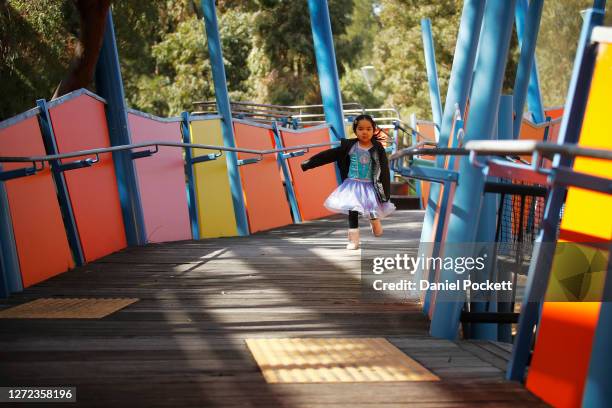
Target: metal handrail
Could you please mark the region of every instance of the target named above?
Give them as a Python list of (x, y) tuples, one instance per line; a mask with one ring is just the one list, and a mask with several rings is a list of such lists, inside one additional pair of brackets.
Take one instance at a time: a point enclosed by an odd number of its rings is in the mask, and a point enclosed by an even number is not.
[(390, 160), (396, 160), (405, 156), (426, 155), (461, 155), (465, 156), (471, 154), (480, 155), (503, 156), (516, 156), (537, 153), (545, 157), (551, 157), (557, 154), (568, 157), (583, 157), (607, 160), (612, 160), (612, 150), (604, 149), (587, 148), (574, 145), (560, 145), (556, 143), (548, 142), (540, 142), (528, 140), (504, 141), (478, 140), (466, 142), (465, 147), (459, 148), (445, 148), (441, 147), (431, 148), (424, 148), (413, 146), (403, 149), (390, 156)]
[(545, 157), (551, 157), (557, 154), (568, 157), (584, 157), (607, 160), (612, 160), (612, 150), (584, 147), (573, 144), (560, 144), (552, 142), (542, 142), (531, 140), (515, 140), (501, 141), (479, 140), (474, 140), (466, 143), (465, 148), (467, 150), (473, 151), (480, 155), (521, 155), (532, 154), (536, 152)]
[[(259, 107), (272, 108), (292, 109), (296, 110), (308, 108), (319, 108), (325, 105), (286, 105), (264, 104), (259, 103), (244, 101), (230, 101), (230, 105), (255, 106)], [(193, 105), (205, 105), (207, 106), (212, 105), (216, 105), (216, 101), (198, 101), (193, 103)], [(355, 106), (363, 110), (363, 106), (356, 102), (352, 102), (348, 103), (343, 103), (343, 107), (348, 106)]]
[(193, 148), (208, 150), (212, 150), (238, 152), (253, 154), (263, 156), (263, 155), (304, 149), (307, 151), (311, 148), (336, 145), (340, 142), (335, 142), (312, 144), (301, 145), (276, 149), (259, 150), (236, 148), (221, 146), (174, 142), (160, 141), (151, 141), (151, 142), (122, 145), (110, 147), (85, 150), (67, 153), (41, 156), (0, 156), (0, 162), (22, 162), (43, 163), (47, 161), (66, 159), (70, 158), (122, 151), (140, 148), (165, 146), (170, 147)]

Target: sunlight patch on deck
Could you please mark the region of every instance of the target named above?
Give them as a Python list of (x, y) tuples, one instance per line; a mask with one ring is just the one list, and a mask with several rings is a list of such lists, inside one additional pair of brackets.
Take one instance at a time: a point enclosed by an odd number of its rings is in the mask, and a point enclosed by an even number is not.
[(261, 370), (267, 383), (339, 383), (372, 382), (425, 381), (439, 381), (438, 377), (409, 357), (383, 338), (291, 338), (287, 339), (245, 339), (246, 343)]
[(0, 318), (7, 319), (100, 319), (138, 301), (138, 298), (42, 298), (36, 300), (0, 311)]

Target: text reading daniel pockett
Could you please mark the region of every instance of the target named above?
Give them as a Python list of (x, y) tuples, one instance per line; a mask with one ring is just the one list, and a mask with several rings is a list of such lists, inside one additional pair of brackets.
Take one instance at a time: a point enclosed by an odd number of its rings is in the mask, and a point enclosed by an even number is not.
[[(387, 271), (400, 272), (404, 275), (406, 271), (412, 276), (418, 271), (452, 270), (458, 275), (462, 275), (467, 272), (481, 271), (485, 268), (487, 255), (480, 257), (414, 257), (407, 254), (397, 254), (393, 257), (373, 257), (372, 272), (376, 275), (380, 275)], [(445, 291), (464, 291), (468, 290), (475, 291), (512, 291), (512, 280), (497, 282), (489, 280), (474, 282), (469, 279), (460, 279), (455, 281), (431, 282), (426, 279), (413, 280), (409, 279), (402, 279), (390, 282), (382, 279), (377, 279), (372, 282), (373, 289), (377, 291), (409, 291), (422, 290)]]

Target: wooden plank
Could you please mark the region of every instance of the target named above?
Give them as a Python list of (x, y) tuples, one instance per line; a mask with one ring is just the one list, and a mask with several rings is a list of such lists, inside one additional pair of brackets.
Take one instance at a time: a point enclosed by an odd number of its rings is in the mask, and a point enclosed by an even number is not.
[[(0, 374), (4, 385), (77, 385), (78, 402), (101, 407), (115, 406), (298, 407), (389, 407), (542, 406), (541, 402), (518, 384), (503, 381), (503, 369), (490, 360), (504, 355), (504, 350), (495, 344), (477, 345), (428, 337), (428, 323), (416, 302), (365, 303), (360, 296), (359, 252), (345, 251), (345, 217), (333, 217), (251, 236), (158, 244), (126, 249), (35, 286), (0, 303), (0, 309), (43, 297), (136, 297), (142, 300), (98, 321), (3, 320), (0, 330)], [(286, 338), (290, 337), (311, 338), (335, 337), (342, 338), (384, 337), (394, 346), (440, 378), (440, 382), (411, 382), (356, 384), (266, 384), (245, 343), (245, 338)], [(422, 211), (399, 211), (385, 221), (385, 246), (403, 252), (418, 245)], [(364, 226), (363, 240), (373, 240)]]

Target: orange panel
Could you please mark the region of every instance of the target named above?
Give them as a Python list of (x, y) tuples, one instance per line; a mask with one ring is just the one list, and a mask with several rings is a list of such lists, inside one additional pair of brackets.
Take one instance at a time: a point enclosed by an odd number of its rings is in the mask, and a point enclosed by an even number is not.
[[(135, 160), (142, 206), (144, 215), (147, 241), (152, 242), (162, 242), (192, 239), (186, 193), (183, 152), (181, 148), (160, 146), (158, 152), (152, 156)], [(164, 122), (129, 113), (128, 117), (133, 143), (142, 143), (148, 141), (154, 141), (181, 142), (180, 122)]]
[[(250, 164), (239, 167), (249, 224), (249, 228), (251, 233), (287, 225), (293, 222), (284, 187), (281, 180), (276, 155), (263, 155), (263, 160), (255, 164)], [(274, 148), (272, 131), (264, 127), (235, 122), (234, 126), (236, 147), (258, 150), (268, 150)], [(245, 159), (259, 157), (251, 154), (238, 153), (238, 159)]]
[(550, 117), (551, 119), (555, 119), (563, 116), (564, 108), (563, 106), (559, 107), (547, 108), (544, 109), (545, 117)]
[[(418, 122), (417, 125), (417, 131), (426, 138), (426, 140), (434, 141), (436, 140), (435, 135), (435, 124), (430, 122)], [(422, 138), (417, 141), (422, 141)]]
[[(324, 217), (334, 214), (322, 206), (325, 200), (338, 185), (336, 176), (335, 165), (331, 164), (313, 169), (307, 172), (303, 172), (300, 166), (301, 162), (311, 157), (318, 152), (328, 149), (329, 147), (312, 148), (306, 155), (290, 158), (288, 161), (297, 201), (302, 220), (306, 221)], [(283, 129), (281, 133), (283, 145), (287, 147), (309, 144), (330, 143), (329, 132), (328, 127), (315, 127), (310, 129), (298, 131)]]
[(596, 302), (545, 302), (542, 311), (542, 317), (535, 350), (530, 368), (526, 386), (545, 401), (556, 407), (581, 407), (582, 395), (592, 347), (592, 337), (596, 327), (599, 313), (600, 303)]
[[(548, 302), (544, 304), (542, 318), (527, 382), (528, 388), (547, 402), (560, 407), (580, 407), (591, 353), (593, 338), (598, 318), (600, 302), (574, 302), (556, 303)], [(612, 238), (612, 196), (572, 187), (568, 192), (560, 232), (566, 237), (577, 237), (575, 241), (594, 242), (610, 242)], [(609, 74), (612, 63), (612, 46), (600, 44), (596, 66), (594, 72), (579, 141), (579, 146), (607, 149), (612, 149), (612, 141), (610, 137), (612, 106), (609, 102), (609, 91), (612, 86), (612, 78)], [(576, 158), (573, 170), (593, 175), (609, 178), (612, 173), (612, 164), (608, 161), (584, 158)], [(610, 356), (595, 356), (599, 358), (606, 358)], [(552, 275), (551, 282), (557, 277)]]
[[(22, 279), (25, 288), (73, 268), (74, 263), (67, 239), (53, 180), (48, 166), (36, 175), (5, 181)], [(0, 130), (0, 155), (15, 156), (46, 155), (37, 117), (32, 117)], [(3, 170), (11, 170), (31, 166), (31, 163), (3, 163)]]
[[(85, 258), (87, 262), (97, 259), (126, 247), (126, 238), (112, 156), (108, 154), (102, 154), (98, 163), (89, 168), (68, 171), (64, 173)], [(82, 95), (49, 109), (59, 152), (64, 153), (110, 146), (104, 104), (88, 95)], [(71, 158), (63, 162), (70, 162), (81, 158)]]
[(422, 208), (425, 209), (427, 208), (428, 204), (430, 189), (430, 182), (424, 181), (418, 181), (417, 179), (417, 182), (421, 183), (421, 192)]

